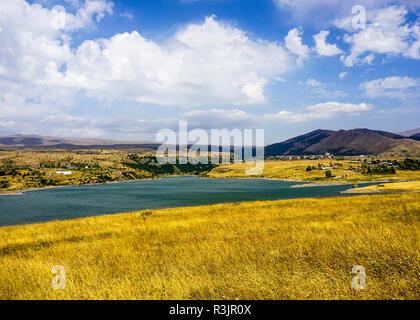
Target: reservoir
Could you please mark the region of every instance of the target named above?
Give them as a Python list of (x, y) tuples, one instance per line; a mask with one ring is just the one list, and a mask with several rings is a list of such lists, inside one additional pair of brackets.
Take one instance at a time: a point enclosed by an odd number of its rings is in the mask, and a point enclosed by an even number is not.
[(0, 226), (42, 222), (60, 219), (66, 219), (149, 209), (205, 205), (220, 203), (245, 201), (287, 199), (313, 197), (346, 196), (340, 192), (351, 188), (351, 184), (345, 185), (319, 186), (299, 188), (290, 188), (290, 186), (304, 183), (274, 180), (252, 179), (208, 179), (196, 177), (172, 177), (153, 180), (134, 181), (96, 185), (74, 186), (29, 191), (16, 195), (0, 195)]

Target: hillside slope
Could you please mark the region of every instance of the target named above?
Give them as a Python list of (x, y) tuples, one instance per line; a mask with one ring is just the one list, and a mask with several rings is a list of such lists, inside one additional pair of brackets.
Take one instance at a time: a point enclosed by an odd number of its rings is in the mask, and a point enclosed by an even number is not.
[[(381, 195), (235, 203), (209, 206), (156, 210), (0, 228), (0, 299), (251, 299), (418, 299), (420, 283), (420, 253), (418, 249), (418, 240), (420, 236), (420, 194)], [(353, 265), (362, 265), (368, 274), (366, 290), (353, 290), (351, 286)], [(51, 268), (55, 265), (64, 266), (66, 273), (66, 290), (54, 290), (51, 286), (52, 275)]]
[(411, 135), (410, 138), (410, 139), (414, 139), (415, 140), (420, 141), (420, 133), (416, 133), (418, 134)]
[(351, 130), (341, 130), (337, 131), (325, 130), (317, 130), (304, 135), (299, 136), (280, 143), (273, 144), (266, 147), (265, 152), (266, 156), (285, 155), (302, 155), (331, 153), (337, 155), (379, 154), (401, 149), (406, 150), (412, 154), (420, 154), (420, 143), (412, 139), (396, 134), (389, 132), (365, 129), (355, 129)]

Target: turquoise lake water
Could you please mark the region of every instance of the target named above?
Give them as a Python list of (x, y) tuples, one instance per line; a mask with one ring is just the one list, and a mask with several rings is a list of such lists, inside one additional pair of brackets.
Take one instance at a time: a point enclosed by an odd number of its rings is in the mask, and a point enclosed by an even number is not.
[(78, 186), (29, 191), (19, 195), (0, 195), (0, 226), (42, 222), (54, 220), (116, 213), (147, 209), (203, 205), (219, 203), (244, 201), (286, 199), (310, 197), (323, 197), (343, 195), (339, 192), (349, 189), (351, 185), (331, 186), (323, 186), (299, 188), (289, 188), (298, 183), (272, 180), (250, 179), (206, 179), (195, 177), (175, 177), (155, 180), (133, 181), (129, 182), (95, 185)]

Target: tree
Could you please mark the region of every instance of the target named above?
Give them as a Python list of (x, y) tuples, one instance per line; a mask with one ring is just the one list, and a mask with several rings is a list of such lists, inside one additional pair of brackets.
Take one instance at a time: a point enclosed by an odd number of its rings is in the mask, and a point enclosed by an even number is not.
[(329, 170), (327, 170), (326, 173), (326, 177), (328, 178), (332, 177), (332, 172)]
[(1, 181), (0, 184), (0, 189), (5, 189), (9, 187), (10, 185), (11, 184), (7, 181)]
[(312, 170), (312, 167), (308, 165), (306, 169), (307, 173), (308, 172)]

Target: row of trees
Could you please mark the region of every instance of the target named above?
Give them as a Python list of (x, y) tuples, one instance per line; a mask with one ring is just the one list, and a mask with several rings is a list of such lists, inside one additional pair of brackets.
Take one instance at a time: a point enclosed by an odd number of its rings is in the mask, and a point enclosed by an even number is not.
[(412, 170), (412, 171), (416, 170), (420, 170), (420, 160), (416, 159), (405, 158), (403, 161), (398, 163), (399, 169), (404, 170)]
[(377, 166), (373, 167), (368, 167), (366, 170), (362, 171), (362, 173), (367, 174), (394, 174), (396, 173), (396, 169), (392, 166)]
[(207, 172), (213, 169), (217, 165), (211, 164), (201, 164), (203, 163), (195, 164), (179, 164), (179, 161), (175, 164), (159, 164), (155, 156), (151, 156), (141, 157), (135, 154), (130, 154), (128, 158), (134, 162), (123, 162), (124, 165), (136, 170), (139, 170), (151, 173), (154, 176), (166, 175), (181, 174), (198, 174), (202, 173)]

